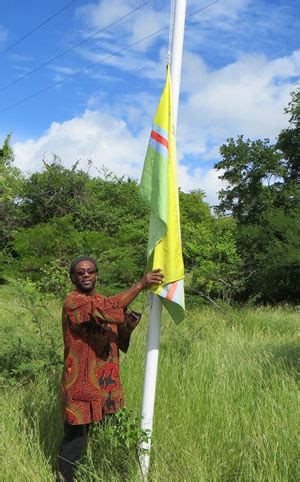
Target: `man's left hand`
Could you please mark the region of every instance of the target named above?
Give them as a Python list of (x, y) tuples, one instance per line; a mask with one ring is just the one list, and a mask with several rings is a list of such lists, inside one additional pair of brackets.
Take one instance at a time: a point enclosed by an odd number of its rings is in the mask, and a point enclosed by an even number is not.
[(145, 289), (149, 287), (154, 284), (155, 284), (159, 285), (163, 283), (164, 277), (163, 273), (162, 273), (161, 269), (155, 269), (145, 274), (141, 281), (142, 289)]

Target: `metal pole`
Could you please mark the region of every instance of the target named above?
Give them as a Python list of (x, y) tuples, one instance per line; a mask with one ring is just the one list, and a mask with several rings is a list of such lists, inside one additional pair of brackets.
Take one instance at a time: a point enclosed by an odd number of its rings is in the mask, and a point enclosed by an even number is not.
[[(139, 459), (144, 480), (147, 481), (150, 464), (150, 456), (154, 409), (159, 351), (160, 330), (160, 326), (162, 306), (160, 299), (157, 295), (152, 295), (152, 301), (149, 320), (147, 343), (147, 352), (146, 356), (142, 408), (142, 421), (141, 426), (142, 430), (146, 432), (148, 436), (147, 442), (143, 442), (140, 447), (140, 455)], [(174, 129), (176, 133), (180, 83), (183, 45), (186, 3), (186, 0), (175, 0), (174, 11), (170, 72), (171, 80), (173, 104)]]
[(172, 89), (173, 111), (174, 129), (176, 133), (178, 110), (180, 87), (182, 57), (184, 37), (185, 20), (186, 10), (186, 0), (176, 0), (174, 8), (174, 18), (172, 40), (171, 56), (170, 69), (171, 85)]
[(153, 420), (156, 386), (157, 372), (159, 352), (160, 330), (160, 326), (162, 307), (162, 303), (158, 295), (152, 294), (151, 297), (151, 304), (147, 340), (147, 353), (146, 357), (142, 407), (142, 418), (141, 429), (147, 433), (148, 439), (141, 444), (140, 449), (140, 464), (144, 480), (147, 480), (149, 470), (150, 462), (151, 438), (152, 434)]

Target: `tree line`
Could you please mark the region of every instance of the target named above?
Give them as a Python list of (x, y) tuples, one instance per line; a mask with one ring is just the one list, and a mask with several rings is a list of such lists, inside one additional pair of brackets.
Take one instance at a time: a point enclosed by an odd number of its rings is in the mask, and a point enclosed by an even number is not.
[[(299, 215), (300, 121), (300, 91), (292, 93), (286, 112), (289, 116), (289, 127), (280, 132), (274, 145), (268, 139), (250, 140), (240, 136), (236, 139), (228, 139), (220, 148), (221, 160), (214, 165), (227, 186), (219, 192), (219, 203), (213, 211), (205, 201), (205, 193), (199, 189), (188, 193), (180, 192), (181, 223), (187, 292), (229, 300), (271, 303), (284, 302), (299, 303), (300, 259), (299, 251), (300, 231)], [(145, 267), (149, 211), (140, 196), (136, 180), (116, 176), (103, 167), (102, 177), (95, 177), (75, 164), (67, 169), (56, 155), (51, 162), (43, 162), (42, 170), (26, 176), (15, 166), (10, 134), (0, 149), (0, 254), (1, 258), (0, 279), (4, 282), (10, 278), (28, 278), (38, 284), (41, 290), (58, 294), (64, 292), (68, 283), (67, 267), (72, 258), (81, 254), (89, 254), (99, 259), (101, 282), (108, 290), (123, 287), (140, 277)]]

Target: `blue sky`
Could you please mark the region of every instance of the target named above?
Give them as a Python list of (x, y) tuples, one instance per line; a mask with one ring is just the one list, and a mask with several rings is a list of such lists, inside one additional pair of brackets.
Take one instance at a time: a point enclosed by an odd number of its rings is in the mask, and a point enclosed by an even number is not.
[[(164, 82), (165, 62), (168, 45), (168, 29), (140, 42), (145, 37), (168, 25), (169, 21), (170, 0), (96, 0), (88, 2), (84, 0), (53, 0), (49, 2), (12, 0), (1, 6), (0, 34), (0, 142), (11, 131), (17, 165), (27, 172), (40, 170), (43, 158), (50, 160), (55, 152), (68, 167), (78, 160), (83, 169), (92, 158), (95, 175), (104, 166), (118, 174), (139, 178), (147, 145), (150, 127)], [(221, 0), (217, 3), (188, 18), (186, 24), (178, 124), (179, 183), (184, 190), (201, 188), (205, 190), (209, 203), (215, 203), (217, 190), (222, 186), (212, 165), (219, 159), (219, 146), (228, 138), (243, 134), (247, 137), (275, 139), (281, 129), (287, 125), (287, 116), (282, 112), (300, 79), (299, 4), (296, 0), (282, 1)], [(198, 0), (187, 0), (187, 15), (210, 3)], [(65, 10), (13, 47), (9, 47), (65, 6)], [(104, 30), (65, 55), (60, 54), (103, 29)], [(137, 41), (135, 46), (120, 53), (103, 62), (104, 58)], [(96, 66), (67, 80), (69, 76), (97, 62)], [(57, 83), (57, 85), (26, 101), (21, 100)], [(22, 79), (47, 61), (47, 66)], [(10, 107), (20, 101), (19, 105)]]

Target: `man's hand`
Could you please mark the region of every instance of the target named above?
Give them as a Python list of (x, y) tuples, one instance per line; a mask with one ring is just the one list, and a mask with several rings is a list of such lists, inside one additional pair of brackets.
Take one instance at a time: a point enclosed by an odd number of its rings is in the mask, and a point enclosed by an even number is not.
[(164, 277), (161, 269), (155, 269), (145, 274), (143, 278), (137, 283), (132, 286), (123, 292), (121, 295), (120, 307), (127, 307), (136, 297), (143, 290), (153, 285), (157, 285), (162, 284)]
[(154, 284), (158, 284), (156, 285), (162, 284), (164, 277), (162, 272), (161, 269), (155, 269), (145, 274), (143, 278), (142, 278), (140, 282), (141, 284), (141, 289), (145, 289), (149, 287)]

